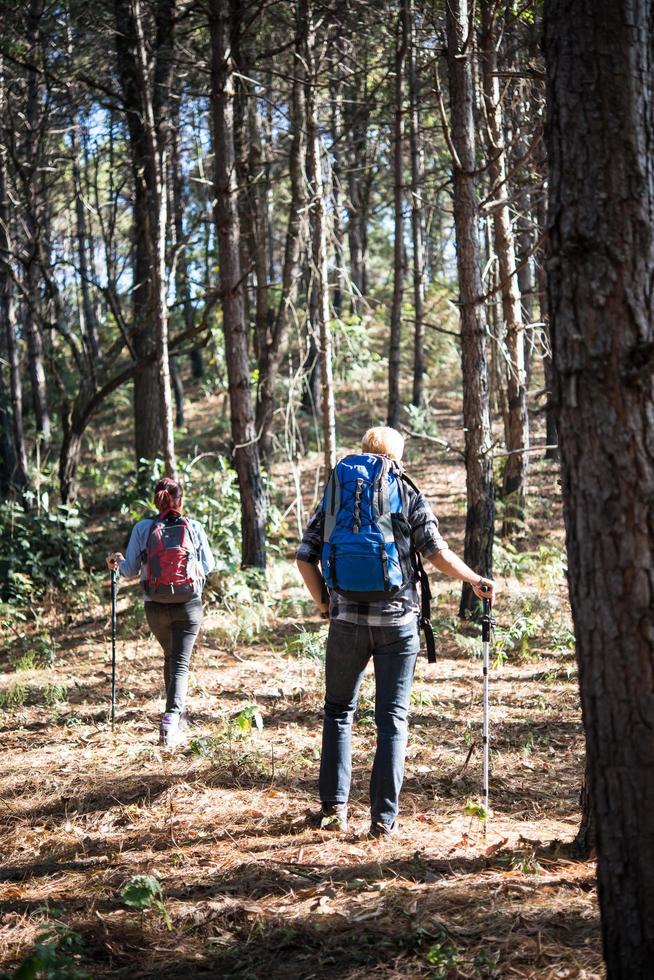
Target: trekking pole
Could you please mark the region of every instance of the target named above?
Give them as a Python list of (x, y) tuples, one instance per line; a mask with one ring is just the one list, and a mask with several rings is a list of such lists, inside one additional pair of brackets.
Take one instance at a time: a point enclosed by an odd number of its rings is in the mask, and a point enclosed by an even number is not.
[(117, 584), (117, 570), (113, 567), (111, 570), (111, 631), (112, 653), (111, 695), (111, 727), (113, 732), (115, 725), (116, 687), (116, 623), (117, 619), (116, 608)]
[(486, 831), (489, 809), (489, 681), (491, 632), (494, 622), (491, 613), (491, 604), (489, 599), (483, 598), (482, 634), (483, 664), (483, 727), (482, 732), (483, 754), (483, 805), (486, 812), (486, 819), (484, 823), (484, 831)]

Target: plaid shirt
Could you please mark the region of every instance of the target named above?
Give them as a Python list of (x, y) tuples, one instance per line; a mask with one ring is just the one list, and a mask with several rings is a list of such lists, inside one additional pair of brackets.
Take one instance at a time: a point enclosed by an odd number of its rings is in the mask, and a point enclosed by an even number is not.
[[(329, 620), (339, 620), (361, 625), (374, 626), (396, 626), (408, 624), (420, 614), (420, 590), (418, 581), (414, 581), (408, 585), (397, 598), (366, 603), (352, 601), (332, 591), (330, 595)], [(408, 521), (410, 526), (413, 544), (424, 560), (449, 547), (438, 531), (438, 522), (428, 502), (422, 493), (417, 493), (405, 483), (408, 505)], [(321, 505), (317, 506), (307, 526), (295, 556), (299, 560), (315, 565), (319, 565), (322, 546), (322, 522)]]

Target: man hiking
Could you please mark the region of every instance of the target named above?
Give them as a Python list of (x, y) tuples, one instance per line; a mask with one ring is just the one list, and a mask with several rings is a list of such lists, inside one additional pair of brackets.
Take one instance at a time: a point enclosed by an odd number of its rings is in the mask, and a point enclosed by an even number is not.
[(140, 574), (144, 595), (146, 620), (164, 653), (163, 670), (166, 699), (165, 711), (160, 721), (159, 738), (160, 744), (171, 747), (183, 741), (186, 723), (184, 712), (187, 691), (190, 658), (200, 627), (203, 613), (202, 592), (206, 578), (216, 564), (205, 533), (200, 524), (183, 514), (183, 490), (180, 483), (170, 478), (163, 478), (157, 483), (154, 493), (155, 514), (138, 521), (133, 527), (125, 556), (118, 552), (107, 557), (109, 569), (117, 569), (121, 577), (133, 578)]
[(448, 576), (469, 583), (478, 597), (494, 600), (495, 583), (477, 574), (450, 550), (438, 530), (438, 522), (424, 496), (404, 476), (400, 463), (405, 443), (401, 434), (390, 427), (374, 427), (364, 434), (360, 455), (349, 456), (340, 461), (330, 477), (322, 501), (308, 523), (296, 555), (297, 565), (309, 592), (330, 624), (326, 647), (324, 716), (319, 784), (321, 810), (317, 817), (322, 827), (347, 830), (351, 769), (351, 739), (352, 723), (364, 670), (371, 657), (374, 665), (377, 742), (370, 783), (371, 837), (390, 837), (396, 832), (399, 796), (403, 780), (411, 686), (420, 645), (418, 627), (421, 603), (417, 578), (418, 554)]

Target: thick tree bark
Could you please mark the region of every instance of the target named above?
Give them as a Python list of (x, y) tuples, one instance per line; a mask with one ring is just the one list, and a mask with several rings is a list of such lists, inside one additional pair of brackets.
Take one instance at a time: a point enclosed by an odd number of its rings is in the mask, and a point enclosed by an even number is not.
[(248, 356), (248, 329), (245, 315), (243, 282), (240, 264), (240, 235), (237, 199), (234, 134), (234, 69), (230, 41), (230, 28), (232, 13), (229, 0), (210, 0), (209, 17), (211, 36), (211, 65), (213, 129), (215, 152), (215, 220), (217, 232), (223, 312), (223, 322), (229, 389), (234, 462), (238, 477), (241, 501), (242, 537), (242, 565), (265, 568), (265, 541), (266, 501), (260, 472), (258, 444), (250, 386), (250, 370)]
[(334, 392), (332, 366), (332, 343), (330, 317), (325, 205), (323, 192), (321, 146), (317, 120), (317, 95), (319, 75), (315, 46), (316, 42), (313, 21), (313, 0), (299, 0), (299, 13), (302, 20), (307, 24), (305, 61), (308, 68), (306, 105), (307, 119), (307, 180), (309, 191), (312, 234), (312, 275), (316, 298), (316, 319), (312, 325), (314, 336), (318, 337), (319, 351), (324, 461), (325, 473), (329, 473), (336, 463), (336, 432)]
[(588, 761), (586, 760), (584, 777), (579, 797), (581, 816), (580, 824), (572, 845), (573, 855), (582, 860), (587, 860), (595, 855), (597, 843), (596, 825), (588, 773)]
[(388, 372), (389, 386), (387, 424), (398, 429), (400, 417), (400, 355), (402, 312), (405, 270), (404, 225), (404, 118), (406, 111), (404, 103), (404, 83), (410, 28), (410, 0), (401, 0), (396, 40), (393, 145), (394, 217), (394, 267), (393, 290), (390, 319), (390, 330)]
[[(466, 474), (467, 482), (467, 510), (464, 553), (465, 562), (482, 575), (492, 575), (492, 552), (494, 521), (494, 509), (486, 336), (487, 330), (484, 308), (478, 230), (478, 204), (475, 183), (475, 141), (471, 60), (474, 46), (468, 37), (469, 15), (467, 0), (451, 0), (447, 6), (447, 35), (451, 115), (451, 138), (456, 157), (453, 161), (453, 190), (460, 303)], [(464, 584), (460, 606), (460, 616), (475, 610), (479, 606), (470, 587)]]
[(418, 407), (422, 406), (425, 367), (424, 358), (424, 331), (426, 282), (424, 235), (424, 207), (423, 203), (424, 157), (420, 127), (420, 94), (418, 85), (415, 28), (409, 0), (409, 66), (410, 122), (411, 183), (411, 218), (413, 249), (413, 265), (414, 327), (414, 354), (412, 404)]
[(525, 528), (525, 502), (528, 453), (516, 452), (522, 448), (529, 449), (529, 434), (526, 387), (524, 333), (520, 294), (516, 270), (515, 246), (508, 201), (507, 168), (502, 109), (500, 98), (497, 57), (498, 35), (496, 18), (498, 5), (492, 0), (485, 0), (481, 3), (482, 31), (481, 58), (489, 160), (488, 166), (493, 202), (493, 220), (494, 242), (497, 259), (508, 360), (507, 381), (508, 411), (506, 433), (507, 450), (511, 452), (506, 461), (503, 486), (504, 508), (503, 535), (509, 538), (523, 536)]
[(600, 2), (547, 0), (545, 30), (547, 68), (549, 181), (549, 298), (563, 482), (571, 602), (575, 628), (590, 787), (597, 824), (598, 881), (605, 958), (609, 980), (649, 980), (654, 962), (654, 568), (654, 390), (652, 384), (654, 357), (654, 13), (653, 0), (604, 0)]

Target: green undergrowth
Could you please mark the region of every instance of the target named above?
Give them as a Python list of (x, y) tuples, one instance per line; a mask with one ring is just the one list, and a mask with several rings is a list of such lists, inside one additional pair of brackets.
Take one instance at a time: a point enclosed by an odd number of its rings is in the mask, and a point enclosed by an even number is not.
[(82, 936), (68, 925), (63, 918), (63, 913), (57, 909), (44, 909), (45, 918), (40, 925), (34, 944), (15, 971), (10, 974), (0, 974), (0, 980), (75, 980), (91, 980), (92, 975), (83, 966), (82, 959), (86, 949)]

